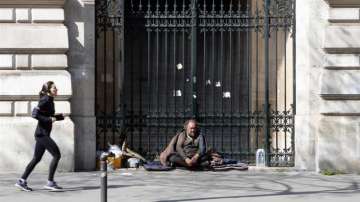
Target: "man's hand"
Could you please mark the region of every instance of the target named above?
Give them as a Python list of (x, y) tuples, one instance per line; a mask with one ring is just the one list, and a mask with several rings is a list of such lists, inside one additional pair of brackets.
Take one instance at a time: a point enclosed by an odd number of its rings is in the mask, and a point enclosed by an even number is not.
[(199, 157), (199, 154), (195, 154), (191, 159), (192, 166), (193, 164), (194, 166), (197, 162)]
[(190, 158), (186, 158), (185, 160), (186, 164), (190, 167), (193, 165), (192, 160)]

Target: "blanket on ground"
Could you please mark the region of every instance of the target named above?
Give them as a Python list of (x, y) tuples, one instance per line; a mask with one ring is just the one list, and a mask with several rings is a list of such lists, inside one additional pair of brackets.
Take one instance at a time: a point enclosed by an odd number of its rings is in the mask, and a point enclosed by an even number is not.
[[(237, 170), (241, 171), (248, 170), (248, 165), (244, 163), (239, 162), (235, 160), (229, 159), (224, 159), (223, 164), (219, 165), (211, 165), (207, 168), (203, 169), (198, 169), (200, 172), (200, 170), (213, 171), (222, 171)], [(168, 166), (164, 165), (162, 165), (162, 163), (158, 161), (155, 161), (151, 162), (147, 162), (147, 163), (143, 165), (144, 169), (148, 171), (169, 171), (175, 169), (175, 167)]]
[(147, 163), (143, 165), (144, 169), (148, 171), (168, 171), (174, 169), (174, 167), (164, 165), (163, 166), (161, 162), (157, 161), (152, 161), (154, 162), (147, 162)]

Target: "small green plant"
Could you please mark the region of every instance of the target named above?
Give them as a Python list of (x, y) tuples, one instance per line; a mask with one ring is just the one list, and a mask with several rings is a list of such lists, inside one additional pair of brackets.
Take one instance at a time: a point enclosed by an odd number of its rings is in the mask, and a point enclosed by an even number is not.
[(339, 170), (333, 169), (322, 169), (320, 173), (327, 176), (337, 175), (341, 174), (345, 174), (345, 172)]

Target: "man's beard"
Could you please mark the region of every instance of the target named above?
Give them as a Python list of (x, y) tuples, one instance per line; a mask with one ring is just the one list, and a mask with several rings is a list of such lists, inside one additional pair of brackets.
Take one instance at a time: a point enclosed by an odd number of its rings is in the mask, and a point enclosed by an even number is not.
[(186, 135), (189, 135), (191, 137), (196, 137), (196, 132), (190, 132)]

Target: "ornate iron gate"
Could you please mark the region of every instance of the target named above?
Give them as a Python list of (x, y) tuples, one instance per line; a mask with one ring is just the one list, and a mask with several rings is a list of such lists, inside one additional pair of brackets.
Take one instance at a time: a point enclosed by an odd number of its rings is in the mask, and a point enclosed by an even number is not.
[(206, 136), (208, 146), (214, 148), (226, 156), (254, 164), (255, 153), (258, 148), (265, 148), (268, 166), (294, 166), (294, 157), (295, 67), (295, 0), (96, 0), (96, 31), (97, 35), (96, 84), (97, 142), (98, 149), (105, 149), (108, 142), (120, 144), (125, 137), (132, 148), (146, 156), (154, 156), (162, 150), (174, 134), (179, 130), (186, 119), (195, 118), (200, 122), (202, 131)]

